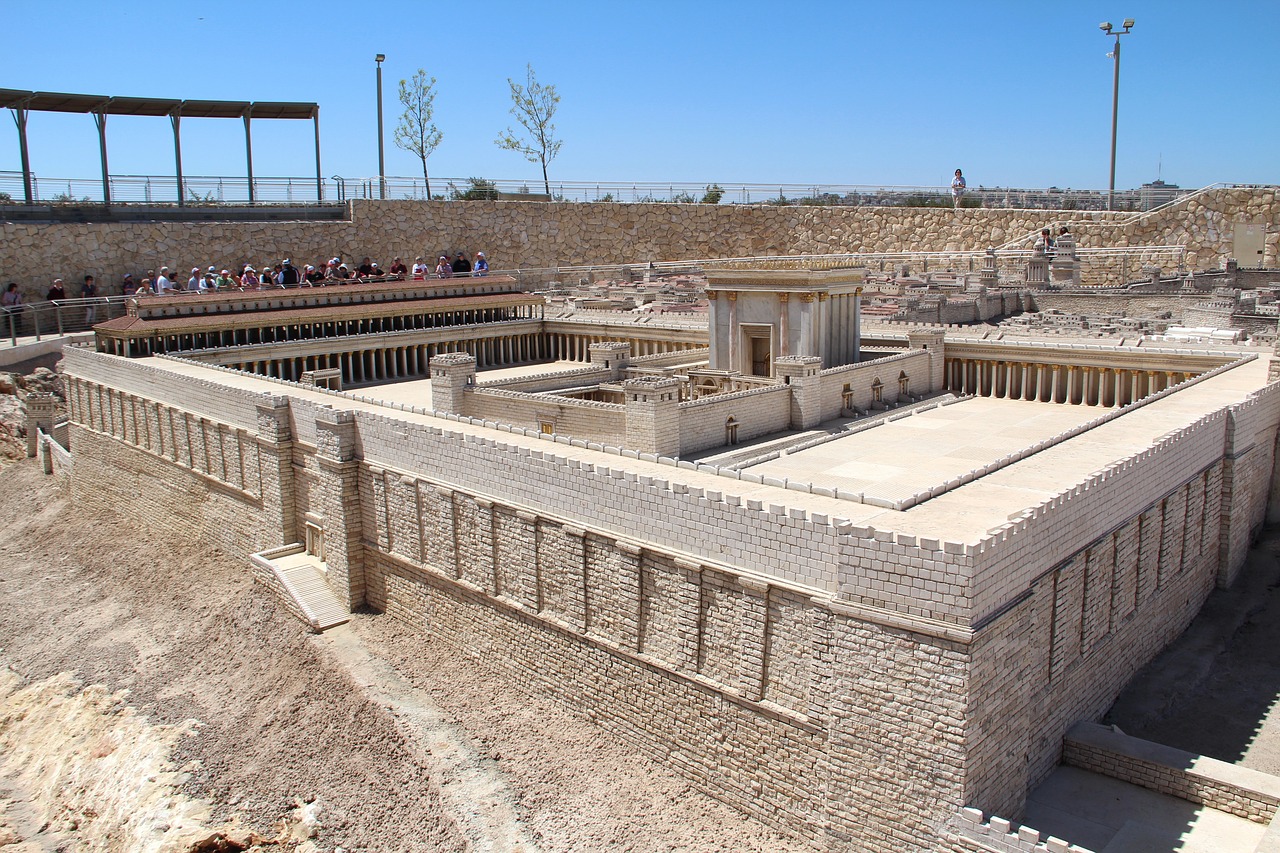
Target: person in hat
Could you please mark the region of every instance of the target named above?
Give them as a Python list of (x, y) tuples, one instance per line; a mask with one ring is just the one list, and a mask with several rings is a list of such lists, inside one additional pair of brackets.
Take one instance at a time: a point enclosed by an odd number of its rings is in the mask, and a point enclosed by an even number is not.
[(256, 270), (252, 265), (246, 264), (241, 274), (240, 283), (243, 288), (247, 289), (251, 288), (258, 289), (262, 286)]
[(121, 294), (127, 296), (131, 295), (136, 291), (137, 286), (131, 273), (126, 273), (123, 277), (121, 285)]
[(301, 281), (301, 274), (297, 268), (293, 266), (290, 259), (286, 258), (281, 263), (280, 274), (278, 283), (286, 287), (295, 287), (299, 285)]
[(462, 251), (458, 251), (451, 265), (451, 268), (454, 275), (470, 275), (472, 267), (470, 262)]
[(473, 269), (473, 275), (478, 276), (483, 276), (488, 275), (489, 269), (489, 265), (486, 259), (484, 252), (477, 252), (476, 260)]
[(200, 269), (197, 267), (191, 269), (189, 279), (187, 283), (187, 290), (193, 292), (198, 290), (202, 278)]
[(399, 280), (404, 280), (408, 271), (407, 268), (400, 257), (395, 257), (393, 263), (389, 269), (389, 274)]
[(323, 285), (325, 277), (324, 273), (312, 265), (308, 264), (304, 270), (304, 279), (306, 283), (312, 286), (319, 286)]
[(435, 272), (438, 278), (443, 279), (451, 278), (453, 274), (451, 266), (446, 255), (439, 256)]

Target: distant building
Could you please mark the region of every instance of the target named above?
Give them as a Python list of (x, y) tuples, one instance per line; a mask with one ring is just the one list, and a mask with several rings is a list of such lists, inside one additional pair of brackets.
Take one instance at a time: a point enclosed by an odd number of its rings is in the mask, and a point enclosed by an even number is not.
[(1182, 190), (1178, 185), (1166, 183), (1158, 179), (1153, 182), (1143, 184), (1139, 190), (1139, 201), (1141, 210), (1149, 210), (1174, 200), (1181, 194)]

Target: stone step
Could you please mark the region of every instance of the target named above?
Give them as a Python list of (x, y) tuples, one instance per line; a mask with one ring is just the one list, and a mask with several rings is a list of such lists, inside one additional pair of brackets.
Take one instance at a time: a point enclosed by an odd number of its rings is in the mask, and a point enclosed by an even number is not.
[(306, 553), (303, 545), (296, 545), (260, 552), (251, 556), (251, 560), (259, 572), (260, 578), (280, 596), (290, 611), (302, 618), (314, 631), (319, 632), (349, 621), (349, 613), (327, 583), (325, 565), (314, 556)]

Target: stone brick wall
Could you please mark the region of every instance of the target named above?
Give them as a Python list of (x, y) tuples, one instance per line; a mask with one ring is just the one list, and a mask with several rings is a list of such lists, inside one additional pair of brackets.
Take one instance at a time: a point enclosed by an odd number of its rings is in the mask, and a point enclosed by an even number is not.
[[(1225, 446), (1227, 411), (1220, 410), (1203, 417), (1191, 425), (1166, 436), (1151, 447), (1108, 467), (1087, 481), (1049, 501), (1018, 519), (1010, 521), (977, 547), (979, 557), (975, 571), (975, 585), (980, 592), (974, 606), (974, 618), (979, 621), (991, 615), (1054, 565), (1063, 555), (1077, 552), (1080, 541), (1089, 541), (1107, 532), (1119, 519), (1132, 519), (1148, 507), (1150, 494), (1168, 494), (1220, 461)], [(1043, 464), (1052, 464), (1056, 447), (1042, 452)]]
[(1055, 309), (1068, 313), (1103, 316), (1152, 317), (1170, 311), (1176, 320), (1180, 320), (1191, 306), (1204, 299), (1204, 293), (1186, 296), (1173, 294), (1141, 295), (1107, 294), (1081, 294), (1058, 292), (1036, 292), (1033, 297), (1035, 311)]
[(1264, 265), (1280, 266), (1280, 210), (1273, 188), (1212, 190), (1161, 211), (1138, 215), (1105, 212), (907, 208), (788, 207), (737, 205), (493, 202), (353, 201), (348, 222), (278, 222), (0, 223), (0, 279), (17, 281), (30, 299), (41, 298), (53, 276), (75, 281), (92, 271), (109, 292), (117, 292), (121, 276), (167, 265), (181, 272), (210, 264), (229, 267), (285, 257), (312, 263), (340, 254), (344, 258), (374, 257), (386, 266), (392, 258), (486, 250), (495, 269), (812, 253), (982, 250), (1011, 241), (1026, 246), (1041, 227), (1068, 223), (1081, 247), (1185, 245), (1191, 269), (1215, 268), (1230, 252), (1235, 220), (1262, 222), (1267, 226)]
[[(585, 709), (593, 719), (744, 810), (776, 826), (830, 840), (862, 850), (931, 849), (940, 814), (960, 806), (960, 759), (967, 653), (961, 644), (866, 621), (807, 590), (677, 555), (534, 512), (523, 511), (381, 468), (367, 467), (360, 476), (379, 532), (367, 531), (368, 604), (422, 629), (426, 638), (469, 650), (480, 662)], [(433, 495), (400, 515), (386, 514), (392, 502), (414, 501), (408, 478)], [(396, 554), (395, 542), (432, 543), (418, 554)]]
[(1033, 828), (1015, 824), (1005, 818), (986, 814), (981, 810), (967, 807), (962, 809), (949, 833), (949, 849), (957, 853), (1089, 853), (1093, 852), (1050, 835), (1045, 835)]
[(1033, 583), (1026, 594), (975, 633), (973, 645), (972, 707), (983, 711), (970, 725), (971, 787), (966, 789), (966, 804), (1017, 818), (1026, 792), (1050, 773), (1060, 757), (1062, 737), (1077, 720), (1097, 718), (1136, 670), (1185, 629), (1211, 590), (1219, 569), (1217, 522), (1223, 497), (1220, 461), (1197, 473), (1156, 501), (1088, 543)]
[(589, 441), (619, 444), (625, 433), (625, 413), (621, 405), (551, 396), (530, 397), (525, 394), (497, 389), (470, 389), (464, 395), (463, 414), (490, 421), (498, 421), (537, 430), (544, 424), (550, 424), (553, 432)]
[[(900, 379), (902, 373), (907, 374), (909, 395), (924, 395), (941, 390), (933, 384), (933, 361), (929, 351), (914, 350), (884, 357), (867, 362), (824, 370), (821, 375), (822, 420), (839, 417), (844, 404), (846, 390), (852, 394), (853, 405), (864, 410), (871, 408), (873, 397), (872, 387), (877, 381), (881, 382), (883, 403), (902, 402)], [(939, 351), (936, 358), (941, 359), (944, 355)]]
[(743, 442), (787, 429), (790, 423), (791, 403), (791, 391), (786, 385), (748, 390), (702, 398), (679, 404), (680, 430), (680, 454), (687, 454), (724, 444), (726, 440), (726, 423), (731, 417), (738, 425), (737, 440)]
[(1239, 570), (1244, 566), (1246, 552), (1265, 520), (1268, 501), (1271, 496), (1275, 466), (1274, 454), (1277, 442), (1277, 425), (1280, 420), (1280, 386), (1271, 386), (1254, 393), (1245, 404), (1231, 408), (1227, 426), (1229, 440), (1224, 461), (1223, 477), (1230, 500), (1221, 507), (1221, 555), (1223, 573), (1219, 580), (1219, 586), (1230, 586)]
[(1256, 823), (1269, 824), (1280, 806), (1280, 788), (1274, 776), (1125, 735), (1100, 725), (1086, 722), (1073, 727), (1064, 740), (1063, 763), (1196, 803), (1200, 803)]

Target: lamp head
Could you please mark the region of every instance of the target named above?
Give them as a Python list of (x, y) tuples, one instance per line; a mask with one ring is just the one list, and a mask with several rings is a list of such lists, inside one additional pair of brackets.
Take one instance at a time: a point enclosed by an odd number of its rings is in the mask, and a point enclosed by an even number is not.
[(379, 63), (385, 61), (385, 55), (380, 53), (375, 56), (375, 61)]
[(1123, 24), (1124, 28), (1127, 30), (1131, 29), (1135, 24), (1134, 19), (1124, 19)]
[(1099, 28), (1106, 34), (1110, 34), (1112, 30), (1112, 24), (1108, 22), (1104, 22), (1099, 24)]

